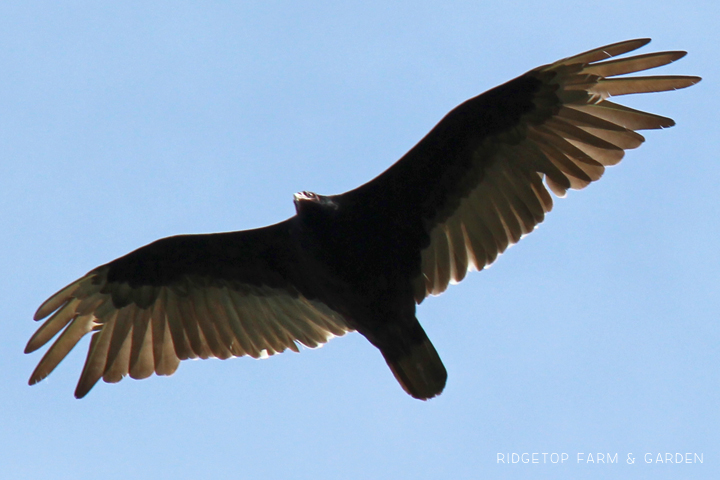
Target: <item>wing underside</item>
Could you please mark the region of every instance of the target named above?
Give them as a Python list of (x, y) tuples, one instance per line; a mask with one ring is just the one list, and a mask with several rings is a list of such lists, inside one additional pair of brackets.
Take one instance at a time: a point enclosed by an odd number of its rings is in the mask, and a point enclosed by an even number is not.
[[(101, 377), (109, 383), (117, 382), (127, 375), (133, 378), (145, 378), (153, 374), (169, 375), (175, 372), (180, 361), (191, 358), (225, 358), (245, 356), (264, 358), (289, 349), (297, 352), (300, 344), (314, 349), (332, 338), (352, 330), (341, 316), (316, 299), (308, 298), (290, 284), (284, 286), (255, 284), (233, 279), (190, 273), (172, 276), (172, 280), (162, 284), (141, 284), (134, 273), (133, 283), (116, 279), (121, 259), (94, 270), (52, 296), (36, 311), (35, 320), (47, 318), (27, 344), (26, 353), (37, 350), (60, 334), (40, 362), (28, 382), (34, 384), (44, 379), (86, 334), (93, 332), (87, 358), (76, 392), (77, 397), (83, 397)], [(130, 260), (161, 273), (170, 267), (158, 267), (157, 247), (152, 245), (132, 253)], [(185, 269), (208, 272), (208, 268), (196, 264)], [(159, 245), (164, 249), (178, 248), (171, 238), (167, 245)], [(218, 260), (211, 255), (210, 261)]]
[(415, 280), (414, 291), (418, 304), (428, 295), (436, 295), (444, 291), (449, 284), (461, 281), (469, 270), (479, 270), (489, 265), (504, 251), (534, 229), (552, 208), (553, 202), (549, 191), (562, 198), (569, 189), (580, 189), (601, 178), (606, 167), (620, 163), (625, 150), (639, 147), (645, 139), (635, 130), (667, 128), (675, 124), (671, 119), (625, 107), (607, 100), (610, 96), (673, 90), (687, 87), (699, 81), (699, 77), (677, 76), (654, 76), (610, 78), (668, 64), (684, 56), (685, 52), (662, 52), (617, 59), (607, 59), (639, 48), (650, 40), (634, 40), (599, 48), (531, 71), (519, 79), (531, 77), (540, 81), (538, 88), (531, 92), (534, 108), (524, 113), (513, 127), (487, 137), (468, 154), (473, 157), (468, 163), (478, 181), (459, 198), (451, 198), (455, 208), (431, 222), (429, 246), (422, 251), (422, 275)]

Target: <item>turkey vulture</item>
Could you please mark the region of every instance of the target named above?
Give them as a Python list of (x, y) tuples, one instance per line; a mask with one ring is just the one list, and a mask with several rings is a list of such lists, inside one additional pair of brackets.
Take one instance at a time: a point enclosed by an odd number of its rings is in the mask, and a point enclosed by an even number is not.
[(427, 296), (441, 294), (451, 282), (460, 282), (471, 269), (480, 270), (491, 264), (504, 249), (535, 229), (552, 207), (550, 191), (562, 198), (568, 189), (581, 189), (601, 177), (606, 166), (618, 164), (626, 150), (638, 147), (645, 140), (636, 130), (665, 128), (675, 124), (672, 119), (632, 109), (606, 100), (609, 96), (673, 90), (690, 86), (701, 80), (691, 76), (618, 76), (666, 65), (684, 56), (686, 52), (672, 51), (612, 59), (646, 45), (650, 39), (638, 39), (609, 45), (542, 66), (459, 105), (444, 117), (417, 145), (377, 178), (345, 194), (325, 196), (305, 191), (294, 195), (296, 215), (275, 225), (247, 231), (200, 235), (181, 235), (161, 239), (95, 269), (50, 297), (35, 313), (34, 320), (47, 319), (28, 342), (25, 353), (36, 351), (63, 330), (30, 376), (30, 385), (45, 379), (86, 333), (94, 332), (75, 396), (84, 397), (100, 378), (112, 384), (127, 375), (137, 379), (174, 373), (181, 359), (195, 358), (264, 357), (299, 347), (317, 347), (333, 337), (357, 330), (379, 349), (399, 384), (411, 396), (425, 400), (441, 393), (448, 377), (442, 361), (415, 316), (415, 307)]

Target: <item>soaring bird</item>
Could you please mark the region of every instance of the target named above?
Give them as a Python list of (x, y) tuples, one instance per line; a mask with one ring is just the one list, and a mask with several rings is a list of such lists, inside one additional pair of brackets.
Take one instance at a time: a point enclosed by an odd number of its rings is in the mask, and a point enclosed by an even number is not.
[(25, 353), (34, 352), (59, 334), (30, 377), (31, 386), (47, 377), (83, 336), (93, 331), (87, 356), (74, 396), (83, 398), (100, 378), (113, 384), (127, 375), (137, 379), (175, 373), (180, 361), (191, 358), (265, 357), (304, 345), (311, 348), (355, 330), (379, 349), (401, 387), (414, 398), (425, 400), (443, 392), (447, 371), (415, 315), (417, 304), (463, 279), (469, 270), (481, 270), (540, 223), (554, 205), (549, 191), (562, 198), (568, 189), (581, 189), (601, 177), (606, 166), (618, 164), (627, 149), (637, 148), (645, 139), (635, 130), (667, 128), (674, 120), (607, 101), (610, 96), (681, 89), (699, 82), (699, 76), (622, 76), (668, 64), (686, 55), (678, 50), (613, 59), (648, 44), (649, 38), (611, 44), (540, 67), (457, 106), (396, 163), (373, 180), (344, 194), (325, 196), (305, 191), (294, 195), (296, 215), (275, 225), (247, 231), (165, 237), (93, 270), (50, 297), (35, 313), (35, 320), (47, 319), (28, 342)]

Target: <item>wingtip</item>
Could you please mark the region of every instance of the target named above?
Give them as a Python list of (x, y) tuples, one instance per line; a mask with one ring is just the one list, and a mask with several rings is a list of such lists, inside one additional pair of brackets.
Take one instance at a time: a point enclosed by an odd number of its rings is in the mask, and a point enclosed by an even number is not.
[(645, 37), (647, 38), (639, 38), (622, 41), (609, 44), (596, 50), (609, 50), (615, 52), (610, 55), (615, 56), (624, 54), (641, 48), (645, 46), (650, 43), (653, 39)]
[(599, 47), (602, 49), (617, 49), (618, 47), (623, 50), (625, 50), (625, 53), (644, 47), (652, 41), (652, 39), (648, 37), (644, 37), (642, 38), (638, 38), (621, 41), (606, 45), (603, 47)]
[(68, 301), (68, 300), (74, 293), (87, 276), (74, 281), (54, 294), (42, 303), (33, 316), (33, 320), (38, 321), (44, 319), (55, 311), (61, 306)]
[(36, 311), (33, 316), (33, 320), (35, 321), (39, 321), (47, 317), (51, 312), (46, 311), (45, 307), (46, 305), (50, 299), (49, 299), (41, 305), (40, 306)]
[(32, 338), (27, 344), (25, 348), (23, 353), (26, 354), (32, 353), (32, 352), (36, 351), (38, 347), (34, 346), (36, 345), (31, 345), (32, 343)]
[(542, 70), (551, 70), (563, 65), (586, 64), (592, 64), (623, 55), (638, 49), (648, 44), (652, 40), (649, 38), (638, 38), (640, 39), (627, 40), (606, 45), (596, 48), (562, 59), (543, 67), (538, 68)]
[(37, 367), (36, 369), (31, 376), (28, 381), (28, 386), (32, 386), (36, 384), (45, 379), (48, 375), (49, 374), (43, 374), (39, 373)]
[(86, 385), (82, 385), (79, 383), (76, 388), (75, 392), (74, 393), (74, 397), (77, 399), (81, 399), (85, 397), (93, 387), (95, 385), (93, 384), (89, 386)]
[(673, 60), (673, 62), (685, 57), (686, 56), (688, 52), (683, 50), (680, 50), (676, 51), (667, 52), (675, 55), (674, 56), (672, 62)]

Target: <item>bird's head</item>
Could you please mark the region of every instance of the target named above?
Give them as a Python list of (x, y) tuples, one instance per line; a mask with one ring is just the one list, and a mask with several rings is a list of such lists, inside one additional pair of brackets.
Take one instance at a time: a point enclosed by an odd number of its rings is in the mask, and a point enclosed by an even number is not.
[(316, 193), (305, 191), (294, 193), (294, 203), (298, 214), (308, 209), (314, 209), (319, 207), (325, 210), (338, 210), (338, 204), (330, 197), (316, 194)]

